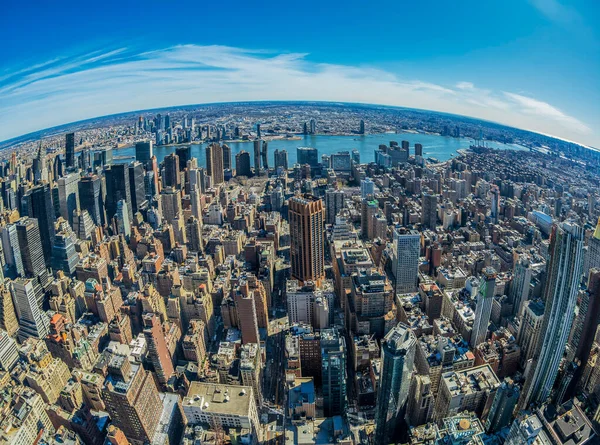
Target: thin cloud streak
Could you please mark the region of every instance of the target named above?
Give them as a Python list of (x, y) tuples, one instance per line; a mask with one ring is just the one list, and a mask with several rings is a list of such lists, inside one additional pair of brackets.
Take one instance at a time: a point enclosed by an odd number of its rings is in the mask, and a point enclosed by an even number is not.
[(8, 139), (28, 132), (83, 119), (121, 112), (198, 103), (267, 100), (315, 100), (372, 103), (428, 109), (485, 119), (591, 144), (598, 144), (598, 137), (586, 124), (545, 102), (518, 94), (479, 88), (467, 80), (452, 86), (441, 85), (423, 80), (404, 79), (390, 72), (379, 69), (310, 62), (303, 53), (278, 53), (220, 46), (181, 45), (159, 50), (137, 53), (125, 48), (79, 57), (61, 59), (59, 63), (39, 64), (35, 70), (25, 70), (0, 78), (0, 120), (4, 124), (0, 129), (0, 140)]

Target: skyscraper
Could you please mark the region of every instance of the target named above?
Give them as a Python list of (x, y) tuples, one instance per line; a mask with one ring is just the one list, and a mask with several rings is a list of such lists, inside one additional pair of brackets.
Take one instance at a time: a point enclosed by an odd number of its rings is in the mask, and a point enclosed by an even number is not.
[(422, 157), (423, 155), (423, 149), (422, 144), (418, 143), (415, 143), (415, 156), (419, 156)]
[(327, 224), (335, 224), (335, 218), (339, 211), (343, 209), (344, 207), (345, 194), (342, 190), (328, 189), (325, 194), (326, 220)]
[(498, 219), (499, 211), (499, 207), (500, 191), (497, 185), (493, 185), (490, 192), (491, 194), (491, 203), (490, 218), (493, 223), (497, 223)]
[(136, 143), (135, 148), (136, 156), (136, 160), (140, 162), (148, 169), (149, 162), (153, 155), (153, 143), (150, 139), (150, 141), (141, 141)]
[(279, 168), (280, 167), (287, 171), (288, 168), (288, 155), (287, 151), (282, 149), (283, 150), (276, 149), (274, 153), (274, 165), (275, 169)]
[(61, 270), (67, 275), (71, 275), (75, 273), (77, 263), (79, 262), (79, 257), (76, 251), (75, 246), (69, 233), (62, 232), (57, 233), (53, 244), (52, 267), (55, 271)]
[(144, 334), (148, 347), (148, 356), (153, 365), (155, 371), (159, 382), (164, 386), (174, 373), (173, 363), (166, 343), (161, 322), (155, 313), (147, 313), (143, 315), (144, 330)]
[(37, 219), (40, 233), (45, 260), (46, 264), (50, 264), (55, 231), (54, 226), (55, 217), (52, 205), (52, 194), (49, 184), (41, 184), (31, 189), (24, 197), (26, 204), (27, 212), (27, 216)]
[(588, 248), (586, 254), (584, 265), (585, 267), (583, 272), (584, 278), (588, 278), (590, 269), (595, 268), (600, 268), (600, 218), (599, 218), (593, 235), (589, 238), (588, 243)]
[(133, 211), (128, 167), (124, 164), (115, 164), (106, 169), (105, 168), (106, 188), (106, 216), (111, 222), (117, 212), (117, 203), (121, 200), (125, 200), (129, 213), (130, 221), (133, 216)]
[(370, 196), (374, 195), (375, 191), (375, 185), (373, 181), (369, 178), (368, 177), (362, 180), (361, 181), (361, 199), (365, 199), (369, 196)]
[(236, 161), (236, 176), (243, 176), (248, 177), (252, 176), (250, 161), (250, 154), (246, 151), (241, 150), (235, 157)]
[(44, 257), (40, 233), (37, 220), (32, 218), (22, 217), (15, 224), (24, 271), (26, 276), (36, 279), (42, 288), (46, 289), (49, 283), (49, 278), (47, 268)]
[[(128, 169), (129, 173), (130, 190), (132, 202), (131, 204), (134, 212), (136, 212), (146, 207), (147, 203), (145, 196), (144, 171), (144, 168), (141, 162), (134, 161), (130, 164)], [(133, 217), (132, 213), (131, 217)]]
[(71, 173), (58, 179), (58, 185), (60, 208), (60, 213), (63, 218), (68, 221), (71, 226), (73, 222), (73, 212), (80, 209), (79, 194), (78, 184), (80, 178), (77, 173)]
[(410, 230), (402, 227), (394, 229), (394, 255), (393, 262), (396, 284), (395, 289), (396, 293), (406, 293), (416, 291), (417, 285), (421, 238), (419, 233), (415, 230)]
[(80, 179), (78, 187), (79, 191), (80, 206), (82, 210), (87, 210), (95, 225), (105, 225), (105, 217), (104, 200), (102, 194), (101, 178), (97, 175), (93, 174)]
[(422, 209), (421, 222), (425, 228), (435, 230), (437, 225), (437, 210), (438, 196), (426, 193), (423, 193), (422, 198)]
[(227, 144), (223, 144), (222, 146), (223, 158), (223, 166), (224, 170), (232, 170), (232, 160), (231, 149)]
[[(174, 153), (165, 156), (163, 163), (164, 163), (163, 187), (175, 187), (179, 188), (180, 184), (180, 177), (179, 173), (180, 171), (179, 167), (180, 163), (179, 157)], [(208, 154), (208, 147), (207, 152)]]
[(496, 274), (495, 270), (490, 267), (483, 270), (483, 277), (481, 280), (478, 292), (474, 320), (471, 335), (470, 344), (472, 348), (476, 348), (477, 346), (485, 341), (487, 334), (488, 326), (490, 319), (494, 297)]
[(291, 245), (290, 249), (292, 277), (302, 282), (310, 280), (319, 281), (325, 276), (324, 265), (324, 209), (322, 200), (310, 195), (290, 197), (288, 210), (290, 229)]
[(179, 160), (179, 171), (183, 171), (186, 167), (187, 166), (187, 162), (192, 158), (191, 153), (191, 146), (187, 145), (189, 146), (181, 146), (176, 148), (176, 155), (178, 156)]
[(261, 163), (260, 164), (261, 158), (260, 156), (261, 152), (261, 141), (260, 139), (256, 139), (253, 143), (254, 159), (254, 172), (257, 177), (260, 173)]
[(108, 364), (108, 373), (102, 389), (102, 398), (105, 403), (113, 425), (121, 429), (129, 439), (138, 443), (152, 443), (155, 431), (160, 419), (163, 406), (152, 374), (144, 369), (139, 363), (131, 363), (127, 356), (113, 355)]
[(30, 337), (33, 337), (41, 339), (45, 338), (49, 332), (49, 319), (40, 307), (38, 295), (42, 293), (37, 280), (26, 278), (18, 278), (12, 283), (13, 300), (16, 304), (15, 307), (19, 323), (18, 337), (21, 342)]
[(66, 168), (71, 169), (75, 167), (75, 133), (67, 133), (66, 136), (66, 145), (65, 154)]
[(375, 411), (375, 444), (386, 444), (391, 443), (397, 429), (404, 427), (404, 413), (413, 370), (416, 344), (416, 338), (408, 326), (401, 323), (389, 331), (382, 342), (381, 349), (381, 361), (382, 361), (377, 403)]
[(262, 164), (264, 169), (267, 170), (269, 169), (268, 160), (268, 142), (266, 141), (262, 141), (262, 148), (261, 152)]
[(346, 378), (346, 360), (347, 352), (344, 338), (335, 327), (331, 329), (322, 329), (321, 334), (322, 382), (325, 416), (330, 417), (337, 415), (343, 415), (346, 411), (346, 407), (347, 403), (346, 396), (347, 383)]
[(519, 404), (521, 408), (544, 402), (550, 394), (558, 373), (560, 362), (563, 356), (572, 323), (582, 269), (583, 257), (583, 241), (584, 237), (582, 228), (571, 222), (564, 222), (559, 225), (553, 226), (551, 236), (550, 255), (544, 292), (544, 298), (546, 306), (540, 339), (534, 361), (535, 369), (527, 380)]
[(513, 269), (513, 277), (510, 284), (510, 290), (509, 295), (513, 304), (513, 314), (519, 313), (522, 304), (529, 299), (530, 286), (532, 275), (532, 270), (529, 258), (523, 255), (522, 254), (515, 263)]
[(494, 433), (507, 426), (511, 423), (513, 417), (512, 415), (520, 394), (518, 385), (510, 380), (505, 380), (500, 385), (493, 400), (485, 426), (488, 433)]
[(234, 295), (234, 300), (239, 320), (239, 327), (241, 334), (243, 344), (254, 343), (260, 344), (260, 338), (258, 328), (258, 321), (254, 294), (249, 292), (245, 293), (237, 290)]
[(297, 147), (297, 162), (301, 165), (309, 164), (312, 167), (317, 167), (319, 163), (318, 156), (318, 152), (316, 148), (308, 147)]
[(224, 182), (223, 152), (221, 146), (217, 143), (213, 143), (207, 147), (206, 152), (206, 160), (207, 170), (212, 179), (213, 185), (217, 185)]

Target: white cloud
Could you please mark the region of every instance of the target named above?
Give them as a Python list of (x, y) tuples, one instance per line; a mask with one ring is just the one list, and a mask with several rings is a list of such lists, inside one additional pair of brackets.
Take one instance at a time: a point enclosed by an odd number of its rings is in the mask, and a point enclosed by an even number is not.
[(598, 143), (598, 135), (593, 135), (589, 127), (575, 118), (542, 101), (511, 93), (497, 92), (476, 87), (472, 82), (464, 81), (452, 86), (440, 85), (422, 80), (404, 79), (391, 72), (369, 67), (358, 67), (310, 62), (304, 53), (277, 53), (219, 46), (182, 45), (159, 50), (138, 53), (124, 49), (39, 64), (36, 69), (0, 76), (0, 123), (0, 140), (59, 124), (113, 113), (187, 104), (234, 101), (269, 100), (314, 100), (374, 103), (428, 109), (465, 115), (485, 119), (588, 143)]

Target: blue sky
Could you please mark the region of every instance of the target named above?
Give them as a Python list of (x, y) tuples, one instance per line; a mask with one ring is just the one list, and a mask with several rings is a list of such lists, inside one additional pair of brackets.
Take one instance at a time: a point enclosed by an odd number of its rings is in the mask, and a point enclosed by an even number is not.
[(156, 1), (134, 2), (106, 0), (102, 2), (6, 2), (0, 20), (0, 118), (0, 140), (55, 125), (106, 114), (171, 105), (244, 100), (327, 100), (375, 103), (431, 109), (483, 118), (600, 147), (600, 3), (593, 0), (418, 1), (360, 2), (240, 2)]

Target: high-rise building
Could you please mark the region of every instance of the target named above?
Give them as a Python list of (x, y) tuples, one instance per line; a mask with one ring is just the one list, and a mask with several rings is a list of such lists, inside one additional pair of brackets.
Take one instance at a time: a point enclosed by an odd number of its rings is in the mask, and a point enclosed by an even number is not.
[(123, 200), (119, 200), (117, 203), (117, 210), (115, 216), (118, 234), (123, 234), (128, 240), (131, 234), (131, 223), (127, 207), (127, 203)]
[(544, 313), (544, 303), (540, 300), (528, 300), (523, 303), (521, 311), (521, 321), (519, 325), (519, 331), (517, 337), (517, 342), (521, 349), (521, 362), (524, 364), (534, 357), (542, 328)]
[(129, 361), (128, 357), (114, 354), (110, 359), (108, 366), (108, 373), (102, 389), (102, 398), (105, 404), (113, 425), (121, 429), (129, 440), (137, 444), (152, 443), (156, 428), (159, 423), (163, 406), (160, 399), (159, 393), (151, 373), (145, 370), (141, 364)]
[(243, 176), (248, 177), (252, 176), (250, 161), (250, 154), (246, 151), (242, 150), (235, 156), (236, 162), (236, 176)]
[(261, 141), (260, 139), (256, 139), (253, 143), (254, 163), (254, 172), (257, 177), (260, 173), (261, 163), (261, 159), (260, 155), (261, 151)]
[(500, 191), (497, 185), (492, 186), (490, 193), (491, 195), (491, 201), (490, 218), (493, 223), (497, 223), (499, 214), (499, 209)]
[(46, 289), (49, 283), (49, 277), (43, 253), (42, 243), (38, 224), (37, 220), (33, 218), (23, 217), (15, 223), (21, 256), (23, 264), (23, 268), (26, 276), (37, 279), (42, 288)]
[(513, 412), (518, 400), (520, 392), (518, 385), (511, 380), (505, 380), (500, 385), (493, 400), (485, 426), (488, 433), (492, 433), (496, 432), (510, 424), (513, 418)]
[(514, 264), (513, 271), (513, 277), (510, 284), (509, 298), (511, 298), (513, 305), (513, 313), (515, 314), (519, 313), (522, 304), (529, 299), (530, 287), (533, 271), (531, 267), (530, 259), (526, 256), (522, 255)]
[[(174, 187), (179, 188), (180, 184), (180, 167), (179, 169), (180, 162), (179, 158), (174, 152), (164, 157), (164, 169), (163, 182), (162, 187)], [(208, 154), (208, 147), (207, 152)]]
[(16, 226), (13, 224), (9, 224), (1, 228), (2, 242), (2, 249), (5, 261), (6, 262), (4, 274), (12, 278), (19, 276), (23, 276), (25, 273), (19, 243)]
[(66, 145), (65, 154), (66, 168), (71, 169), (75, 167), (75, 133), (67, 133), (66, 136)]
[(361, 119), (359, 123), (359, 134), (365, 134), (365, 124), (364, 120)]
[(10, 372), (18, 360), (19, 358), (18, 348), (16, 343), (14, 339), (4, 330), (0, 330), (0, 369), (3, 371)]
[(136, 143), (135, 148), (136, 156), (136, 160), (140, 162), (148, 169), (149, 162), (153, 155), (153, 143), (150, 139), (150, 141), (141, 141)]
[(94, 174), (83, 177), (79, 182), (79, 192), (80, 206), (82, 210), (87, 210), (95, 225), (100, 226), (106, 224), (104, 204), (104, 198), (102, 194), (102, 179), (97, 175)]
[(418, 156), (422, 157), (423, 155), (423, 149), (422, 144), (418, 143), (415, 143), (415, 156)]
[(12, 337), (17, 332), (19, 327), (14, 304), (11, 293), (11, 286), (10, 282), (5, 282), (0, 285), (0, 328), (8, 333), (8, 335)]
[(166, 187), (161, 191), (161, 195), (162, 213), (163, 217), (169, 224), (173, 224), (175, 218), (182, 217), (182, 207), (180, 191), (172, 187)]
[(473, 324), (470, 342), (471, 347), (475, 348), (486, 340), (487, 334), (494, 298), (496, 276), (496, 272), (493, 268), (489, 267), (483, 270), (483, 277), (480, 282), (476, 302), (475, 316)]
[(156, 374), (159, 382), (164, 386), (174, 373), (172, 359), (166, 343), (161, 322), (157, 315), (153, 313), (147, 313), (143, 315), (144, 330), (144, 334), (148, 347), (148, 356), (153, 365)]
[(68, 221), (70, 225), (72, 225), (73, 217), (73, 212), (80, 209), (79, 194), (78, 184), (80, 179), (79, 174), (75, 173), (71, 173), (58, 179), (58, 185), (60, 208), (60, 213), (63, 218)]
[(312, 167), (317, 167), (319, 163), (318, 156), (318, 152), (316, 148), (308, 147), (297, 147), (297, 161), (299, 165), (304, 165), (308, 164)]
[(29, 278), (17, 278), (12, 284), (13, 300), (15, 304), (19, 325), (18, 336), (21, 342), (30, 337), (42, 339), (48, 335), (49, 331), (49, 322), (48, 318), (41, 308), (39, 300), (39, 296), (41, 293), (41, 289), (37, 281)]
[(395, 289), (396, 293), (406, 293), (416, 291), (417, 287), (418, 271), (421, 239), (420, 235), (416, 230), (412, 230), (401, 227), (394, 229), (394, 251), (393, 264), (396, 283)]
[(361, 198), (366, 200), (368, 196), (373, 196), (375, 192), (375, 184), (372, 180), (372, 179), (368, 177), (362, 180), (361, 181)]
[(595, 268), (600, 269), (600, 218), (599, 218), (593, 235), (589, 238), (588, 243), (586, 255), (584, 261), (584, 268), (583, 273), (585, 279), (589, 276), (590, 269)]
[(71, 235), (65, 232), (60, 232), (56, 234), (52, 251), (52, 268), (56, 271), (61, 270), (67, 275), (73, 275), (75, 272), (77, 263), (80, 261)]
[(339, 211), (344, 208), (345, 194), (342, 190), (328, 189), (325, 194), (326, 221), (326, 224), (335, 224), (335, 218)]
[(282, 149), (283, 150), (276, 149), (274, 153), (274, 165), (275, 169), (276, 169), (280, 167), (285, 170), (289, 169), (288, 168), (288, 155), (287, 151)]
[(416, 339), (411, 329), (400, 322), (396, 327), (389, 331), (382, 342), (381, 349), (381, 369), (377, 402), (375, 413), (375, 444), (387, 444), (393, 441), (396, 431), (406, 428), (404, 418), (405, 411), (414, 365)]
[(114, 164), (105, 170), (106, 184), (106, 215), (108, 220), (112, 221), (117, 212), (117, 203), (121, 200), (125, 200), (129, 214), (130, 220), (133, 218), (133, 211), (128, 167), (124, 164)]
[(310, 195), (290, 197), (288, 214), (290, 226), (291, 245), (290, 249), (291, 263), (291, 276), (303, 282), (310, 280), (319, 281), (325, 277), (324, 264), (324, 209), (322, 200)]
[(335, 327), (331, 329), (325, 329), (321, 330), (322, 381), (323, 397), (325, 416), (330, 417), (337, 415), (343, 415), (346, 411), (347, 400), (346, 399), (347, 382), (346, 373), (346, 360), (347, 352), (344, 338)]
[(217, 185), (224, 182), (223, 152), (221, 146), (217, 143), (213, 143), (206, 148), (206, 159), (207, 171), (212, 180), (213, 185)]
[(227, 144), (223, 144), (222, 146), (223, 158), (223, 166), (224, 170), (232, 170), (232, 156), (231, 149)]
[(37, 219), (40, 232), (45, 261), (48, 265), (51, 260), (55, 231), (54, 227), (55, 217), (52, 205), (52, 194), (49, 184), (41, 184), (31, 189), (24, 197), (26, 204), (27, 212), (27, 216)]
[(426, 193), (423, 193), (422, 198), (422, 209), (421, 222), (425, 228), (435, 230), (437, 225), (437, 210), (438, 196)]
[(182, 171), (186, 169), (187, 163), (191, 158), (192, 160), (191, 150), (191, 146), (187, 145), (188, 146), (183, 146), (177, 147), (175, 153), (179, 159), (179, 171)]
[(316, 134), (316, 121), (315, 119), (311, 119), (310, 122), (310, 134)]
[(571, 328), (583, 264), (583, 229), (572, 222), (563, 222), (562, 224), (553, 226), (551, 236), (550, 255), (544, 292), (544, 299), (546, 306), (541, 335), (534, 361), (535, 369), (527, 379), (519, 405), (523, 407), (544, 402), (549, 396), (557, 376), (560, 363), (564, 353)]
[[(145, 197), (144, 168), (141, 162), (134, 161), (130, 164), (128, 169), (129, 173), (130, 190), (132, 202), (131, 205), (134, 213), (139, 211), (147, 206), (147, 202)], [(132, 213), (130, 217), (134, 217)]]
[(265, 170), (269, 170), (268, 157), (268, 142), (266, 141), (262, 141), (262, 148), (261, 153), (262, 165)]
[(256, 307), (253, 293), (236, 292), (234, 295), (234, 301), (238, 316), (242, 341), (243, 344), (252, 343), (260, 343), (260, 337), (258, 329), (258, 323)]

